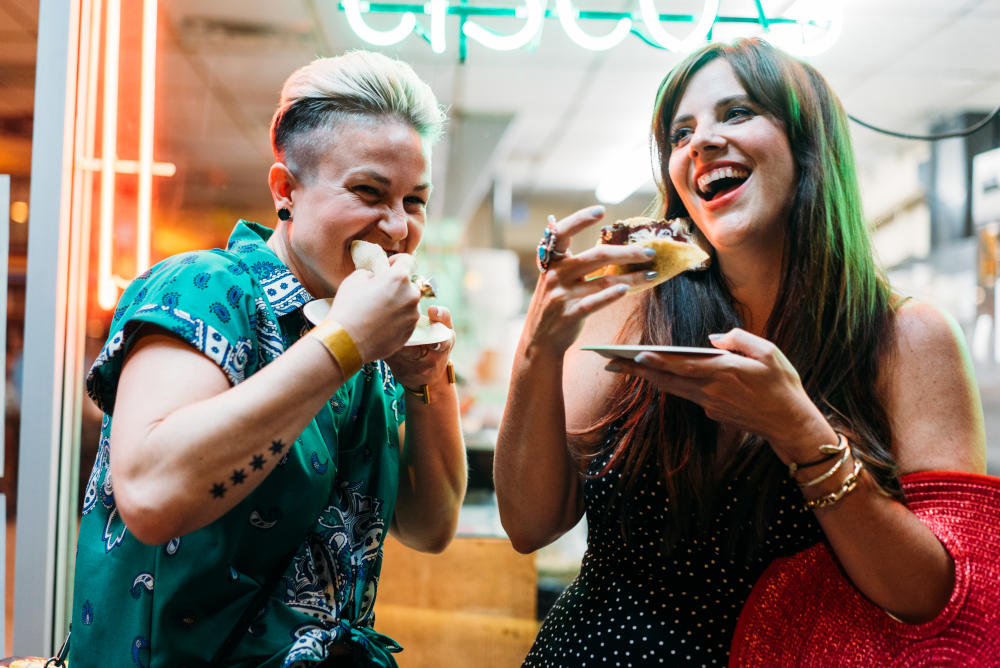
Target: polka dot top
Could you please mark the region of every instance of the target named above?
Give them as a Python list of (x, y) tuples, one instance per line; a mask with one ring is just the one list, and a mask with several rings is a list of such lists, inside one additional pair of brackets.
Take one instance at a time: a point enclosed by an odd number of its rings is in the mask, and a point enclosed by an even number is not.
[[(631, 522), (629, 535), (623, 537), (617, 514), (604, 512), (613, 495), (620, 472), (614, 469), (602, 477), (588, 477), (584, 482), (585, 507), (588, 524), (588, 546), (578, 577), (567, 587), (544, 620), (534, 644), (524, 662), (525, 667), (563, 668), (591, 666), (637, 667), (644, 666), (725, 666), (738, 615), (755, 581), (773, 558), (797, 552), (821, 540), (823, 534), (812, 514), (802, 508), (801, 495), (792, 481), (786, 479), (777, 510), (768, 524), (762, 550), (752, 560), (728, 556), (724, 548), (729, 534), (731, 509), (747, 500), (734, 490), (741, 487), (735, 479), (723, 492), (730, 497), (713, 517), (710, 529), (697, 537), (680, 541), (669, 556), (664, 556), (661, 532), (666, 520), (666, 487), (652, 468), (641, 475), (630, 510)], [(589, 473), (596, 476), (612, 456), (610, 452), (592, 462)]]

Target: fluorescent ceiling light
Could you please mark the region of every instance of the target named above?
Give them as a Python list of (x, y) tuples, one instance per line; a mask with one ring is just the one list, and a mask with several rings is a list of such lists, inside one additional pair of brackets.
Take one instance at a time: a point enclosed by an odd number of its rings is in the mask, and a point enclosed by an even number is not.
[(647, 184), (652, 181), (649, 148), (644, 144), (634, 147), (609, 162), (610, 166), (605, 177), (598, 184), (595, 189), (595, 196), (599, 202), (611, 205), (619, 203)]

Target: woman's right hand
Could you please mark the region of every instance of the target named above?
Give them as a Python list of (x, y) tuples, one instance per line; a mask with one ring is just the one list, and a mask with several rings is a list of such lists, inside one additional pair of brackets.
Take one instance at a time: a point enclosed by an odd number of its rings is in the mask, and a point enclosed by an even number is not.
[(400, 349), (414, 331), (419, 315), (417, 305), (420, 298), (420, 292), (410, 279), (415, 266), (413, 255), (399, 253), (390, 257), (390, 270), (375, 274), (367, 270), (356, 270), (342, 281), (338, 288), (326, 320), (331, 320), (341, 325), (353, 339), (364, 362), (385, 359)]
[(556, 240), (554, 249), (557, 253), (550, 262), (546, 271), (540, 275), (528, 311), (524, 333), (529, 337), (529, 345), (543, 348), (552, 354), (561, 356), (575, 341), (587, 316), (621, 298), (629, 287), (653, 280), (655, 273), (639, 270), (624, 275), (604, 276), (588, 280), (586, 276), (610, 264), (633, 264), (650, 262), (654, 251), (638, 245), (611, 245), (599, 244), (576, 255), (569, 251), (570, 242), (577, 233), (601, 220), (604, 215), (604, 207), (597, 206), (582, 209), (555, 223)]
[[(537, 282), (512, 367), (510, 390), (497, 437), (494, 461), (494, 480), (501, 521), (515, 550), (526, 553), (551, 543), (577, 523), (584, 512), (580, 465), (567, 448), (567, 428), (580, 426), (573, 414), (576, 402), (566, 393), (568, 377), (578, 379), (571, 388), (587, 395), (587, 405), (603, 405), (601, 389), (594, 384), (592, 373), (582, 385), (580, 371), (587, 364), (565, 364), (565, 354), (580, 334), (587, 316), (622, 299), (628, 287), (648, 281), (645, 271), (587, 280), (587, 276), (609, 264), (647, 263), (651, 259), (642, 246), (599, 245), (575, 254), (568, 249), (574, 235), (604, 218), (604, 207), (589, 207), (549, 225), (555, 235), (554, 254)], [(604, 325), (599, 318), (585, 326)]]

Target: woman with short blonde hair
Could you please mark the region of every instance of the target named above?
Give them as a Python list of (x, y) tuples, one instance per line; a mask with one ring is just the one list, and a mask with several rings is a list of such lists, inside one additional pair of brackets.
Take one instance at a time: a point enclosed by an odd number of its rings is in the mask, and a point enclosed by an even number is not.
[[(398, 645), (372, 628), (384, 539), (390, 531), (413, 549), (440, 552), (453, 537), (466, 482), (464, 449), (450, 357), (454, 334), (432, 345), (406, 345), (419, 319), (413, 255), (423, 233), (430, 190), (430, 149), (445, 119), (432, 93), (407, 64), (374, 53), (354, 52), (313, 62), (289, 77), (271, 129), (275, 157), (267, 181), (277, 214), (274, 229), (239, 220), (225, 249), (194, 251), (165, 259), (133, 282), (121, 297), (107, 342), (87, 378), (87, 391), (106, 413), (97, 459), (88, 485), (79, 537), (70, 664), (80, 667), (108, 665), (306, 667), (393, 666)], [(388, 267), (377, 271), (356, 267), (351, 248), (361, 241), (385, 254)], [(317, 299), (330, 299), (329, 312), (313, 327), (302, 308)], [(451, 327), (448, 308), (428, 308), (429, 320)]]

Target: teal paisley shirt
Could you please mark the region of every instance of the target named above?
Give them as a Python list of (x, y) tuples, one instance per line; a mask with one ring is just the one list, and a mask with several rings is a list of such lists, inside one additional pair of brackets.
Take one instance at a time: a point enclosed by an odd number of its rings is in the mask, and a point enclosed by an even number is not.
[(398, 428), (405, 414), (402, 393), (384, 362), (369, 364), (342, 386), (290, 447), (277, 443), (221, 479), (213, 489), (190, 489), (192, 495), (221, 495), (242, 482), (245, 473), (272, 456), (281, 460), (264, 481), (238, 505), (207, 527), (156, 546), (143, 545), (131, 535), (117, 511), (109, 464), (109, 438), (118, 379), (128, 349), (153, 325), (169, 331), (215, 362), (235, 386), (276, 358), (309, 329), (300, 307), (313, 298), (265, 244), (272, 230), (240, 220), (224, 250), (195, 251), (168, 258), (132, 282), (119, 301), (108, 339), (87, 378), (87, 391), (105, 413), (98, 452), (85, 494), (77, 549), (70, 658), (73, 667), (175, 668), (207, 665), (262, 589), (283, 568), (283, 577), (253, 614), (226, 666), (308, 668), (327, 657), (333, 644), (349, 644), (361, 665), (394, 666), (395, 642), (373, 630), (373, 606), (380, 572), (383, 541), (391, 521), (398, 485)]

